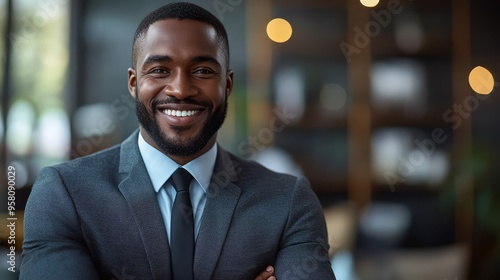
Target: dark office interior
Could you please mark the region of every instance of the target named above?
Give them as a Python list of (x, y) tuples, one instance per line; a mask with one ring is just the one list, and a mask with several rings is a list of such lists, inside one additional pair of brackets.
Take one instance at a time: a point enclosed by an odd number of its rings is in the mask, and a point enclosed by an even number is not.
[[(280, 172), (306, 176), (322, 204), (329, 229), (330, 257), (338, 280), (408, 280), (412, 279), (485, 280), (500, 279), (500, 167), (493, 162), (500, 156), (500, 131), (496, 124), (500, 118), (500, 30), (498, 2), (487, 0), (432, 1), (428, 0), (267, 0), (245, 1), (226, 0), (206, 1), (193, 1), (216, 15), (227, 28), (235, 83), (229, 102), (228, 117), (218, 136), (221, 146), (241, 157), (257, 161)], [(170, 1), (26, 0), (0, 0), (0, 56), (1, 120), (0, 124), (1, 170), (16, 169), (15, 215), (19, 218), (15, 233), (17, 258), (21, 256), (23, 208), (37, 174), (41, 168), (93, 153), (119, 143), (138, 127), (133, 100), (127, 89), (127, 70), (131, 65), (132, 38), (139, 21), (151, 10)], [(0, 279), (17, 279), (17, 274), (9, 271), (10, 231), (4, 225), (0, 231)], [(0, 211), (2, 222), (8, 219), (7, 172), (1, 172)], [(269, 23), (277, 17), (290, 24), (269, 31)], [(292, 34), (281, 43), (277, 37), (288, 32)]]

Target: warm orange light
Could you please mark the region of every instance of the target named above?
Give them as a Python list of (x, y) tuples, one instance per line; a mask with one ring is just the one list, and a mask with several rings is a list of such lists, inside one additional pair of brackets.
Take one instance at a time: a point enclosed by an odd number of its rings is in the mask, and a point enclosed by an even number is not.
[(481, 94), (490, 94), (492, 91), (494, 87), (494, 79), (492, 74), (485, 68), (481, 66), (477, 66), (470, 72), (469, 77), (469, 83), (471, 87), (476, 93)]
[(266, 29), (268, 37), (273, 41), (278, 43), (282, 43), (288, 41), (290, 38), (292, 34), (292, 27), (289, 22), (284, 19), (280, 18), (275, 18), (269, 22)]
[(371, 7), (375, 7), (379, 2), (379, 0), (360, 0), (360, 1), (363, 6), (371, 8)]

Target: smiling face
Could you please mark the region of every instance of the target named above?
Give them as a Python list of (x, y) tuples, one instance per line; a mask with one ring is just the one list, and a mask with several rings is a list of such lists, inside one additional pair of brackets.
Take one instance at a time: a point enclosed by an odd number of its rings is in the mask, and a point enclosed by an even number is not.
[(233, 75), (227, 68), (227, 59), (226, 55), (215, 30), (211, 25), (198, 21), (187, 19), (182, 20), (174, 19), (167, 19), (155, 22), (151, 25), (146, 33), (139, 41), (136, 68), (128, 70), (128, 87), (131, 94), (136, 99), (136, 109), (141, 128), (141, 134), (148, 143), (164, 153), (180, 164), (184, 164), (206, 152), (215, 144), (217, 132), (224, 120), (227, 108), (227, 98), (231, 92)]

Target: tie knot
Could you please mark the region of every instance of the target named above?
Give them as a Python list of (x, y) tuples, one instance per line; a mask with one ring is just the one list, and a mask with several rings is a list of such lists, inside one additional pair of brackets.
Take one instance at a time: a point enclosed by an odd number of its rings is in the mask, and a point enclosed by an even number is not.
[(177, 192), (185, 191), (189, 191), (189, 186), (192, 179), (192, 175), (186, 170), (182, 168), (178, 168), (173, 174), (171, 177), (172, 179), (173, 185)]

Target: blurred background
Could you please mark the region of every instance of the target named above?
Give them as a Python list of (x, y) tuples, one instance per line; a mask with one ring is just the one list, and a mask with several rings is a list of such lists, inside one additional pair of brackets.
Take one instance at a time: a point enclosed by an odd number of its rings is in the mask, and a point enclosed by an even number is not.
[[(500, 279), (500, 166), (493, 161), (500, 156), (498, 121), (500, 117), (500, 45), (498, 13), (500, 6), (497, 1), (361, 0), (200, 0), (195, 2), (216, 15), (228, 29), (235, 81), (227, 120), (219, 135), (221, 145), (241, 157), (256, 160), (274, 170), (308, 177), (324, 208), (328, 226), (333, 268), (339, 280), (370, 279)], [(148, 12), (170, 1), (26, 0), (0, 0), (0, 66), (1, 110), (0, 120), (1, 174), (0, 210), (2, 223), (8, 223), (8, 168), (15, 169), (15, 232), (1, 225), (0, 279), (16, 279), (16, 273), (9, 272), (10, 239), (16, 241), (15, 271), (20, 267), (23, 209), (35, 177), (41, 168), (95, 152), (119, 143), (137, 128), (134, 104), (127, 90), (127, 68), (131, 66), (132, 37), (139, 22)]]

